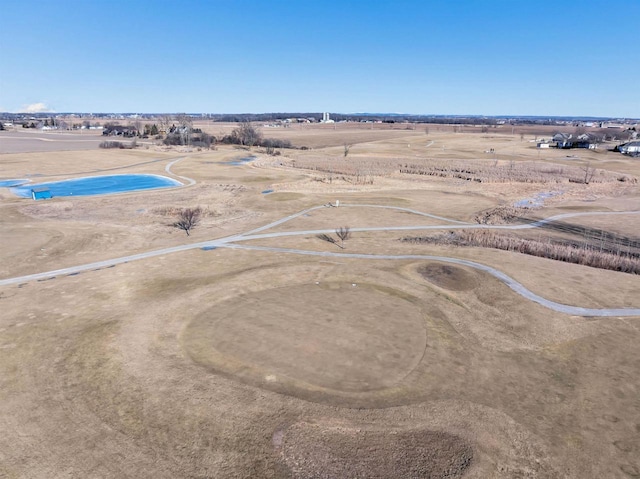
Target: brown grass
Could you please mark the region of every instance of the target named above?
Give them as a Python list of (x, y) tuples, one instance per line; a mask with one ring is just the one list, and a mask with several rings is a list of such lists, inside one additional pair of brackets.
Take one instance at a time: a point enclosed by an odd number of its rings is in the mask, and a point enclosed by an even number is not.
[[(184, 208), (180, 207), (172, 206), (160, 206), (152, 209), (152, 213), (156, 215), (169, 217), (173, 217), (177, 216), (182, 212)], [(196, 209), (200, 210), (200, 215), (203, 217), (215, 217), (220, 216), (220, 212), (213, 210), (208, 207), (197, 206)]]
[(636, 178), (594, 169), (587, 164), (579, 166), (571, 166), (547, 164), (528, 161), (524, 162), (474, 161), (441, 161), (430, 160), (419, 163), (406, 163), (400, 166), (400, 173), (416, 175), (424, 175), (449, 178), (455, 178), (483, 183), (581, 183), (603, 183), (616, 181), (627, 182), (637, 182)]
[(412, 159), (410, 162), (402, 158), (384, 158), (366, 155), (357, 156), (351, 155), (345, 158), (330, 156), (306, 155), (287, 161), (287, 166), (315, 171), (324, 173), (328, 180), (338, 178), (358, 184), (372, 184), (374, 177), (386, 176), (396, 173), (406, 175), (427, 176), (457, 179), (482, 183), (529, 183), (533, 184), (602, 183), (637, 183), (637, 177), (596, 169), (586, 163), (578, 165), (565, 165), (528, 161), (470, 160)]
[[(42, 281), (0, 288), (0, 430), (0, 477), (251, 477), (417, 477), (462, 475), (472, 477), (610, 477), (637, 472), (638, 378), (637, 347), (640, 335), (633, 318), (624, 321), (566, 316), (519, 297), (498, 280), (472, 269), (425, 261), (367, 261), (219, 248), (207, 251), (198, 249)], [(490, 136), (454, 134), (432, 125), (430, 135), (408, 131), (345, 130), (284, 128), (279, 135), (301, 145), (335, 145), (321, 150), (286, 150), (282, 156), (235, 167), (227, 162), (248, 152), (224, 146), (202, 153), (164, 149), (98, 150), (100, 136), (24, 134), (34, 140), (2, 138), (2, 174), (8, 178), (77, 177), (108, 171), (164, 174), (167, 162), (185, 156), (171, 171), (198, 181), (194, 187), (34, 202), (0, 189), (3, 249), (0, 270), (3, 278), (44, 271), (242, 233), (306, 208), (331, 202), (394, 205), (468, 221), (482, 211), (545, 191), (565, 190), (540, 217), (572, 211), (626, 211), (640, 209), (639, 186), (616, 181), (596, 185), (568, 184), (489, 183), (397, 173), (400, 163), (463, 161), (494, 163), (481, 152), (494, 148), (503, 165), (530, 160), (575, 166), (589, 162), (598, 168), (640, 176), (638, 161), (605, 151), (579, 151), (580, 163), (563, 151), (538, 152), (533, 144), (492, 131)], [(588, 307), (636, 307), (640, 277), (488, 249), (429, 247), (435, 252), (493, 265), (547, 299)], [(432, 224), (432, 220), (405, 213), (354, 208), (325, 208), (280, 226), (278, 230), (328, 229), (343, 224), (359, 226)], [(636, 240), (639, 215), (585, 217), (541, 231), (579, 242), (588, 235), (598, 246), (604, 230)], [(375, 177), (374, 185), (326, 184), (327, 174), (270, 166), (308, 156), (314, 161), (368, 167), (368, 160), (391, 178)], [(418, 254), (424, 246), (396, 242), (397, 232), (362, 232), (348, 242), (349, 252)], [(175, 209), (199, 205), (221, 213), (193, 230), (193, 240), (167, 225)], [(251, 241), (264, 245), (326, 251), (338, 249), (309, 235)], [(341, 159), (345, 141), (354, 144), (345, 162)], [(226, 362), (198, 362), (219, 353)], [(233, 360), (242, 361), (238, 374), (229, 369)], [(190, 338), (203, 346), (198, 357)]]

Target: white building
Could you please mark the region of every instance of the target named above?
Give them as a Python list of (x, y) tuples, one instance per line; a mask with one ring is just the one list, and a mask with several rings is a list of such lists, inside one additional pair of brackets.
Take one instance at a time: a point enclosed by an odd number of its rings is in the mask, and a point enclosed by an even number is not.
[(640, 153), (640, 141), (634, 141), (627, 143), (619, 147), (619, 151), (624, 154), (631, 154)]
[(323, 119), (322, 117), (321, 123), (334, 123), (334, 120), (330, 119), (330, 115), (328, 112), (324, 112), (323, 115)]

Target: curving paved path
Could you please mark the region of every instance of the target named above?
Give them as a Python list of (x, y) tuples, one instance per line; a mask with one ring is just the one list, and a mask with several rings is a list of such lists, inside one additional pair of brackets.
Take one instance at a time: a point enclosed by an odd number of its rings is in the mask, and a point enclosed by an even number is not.
[[(441, 256), (419, 255), (384, 255), (326, 252), (282, 248), (242, 245), (236, 243), (257, 239), (332, 233), (333, 229), (262, 233), (267, 230), (315, 210), (331, 207), (331, 205), (323, 205), (306, 209), (244, 233), (202, 242), (188, 244), (61, 269), (0, 280), (0, 286), (19, 284), (37, 280), (41, 281), (63, 276), (75, 275), (81, 272), (102, 269), (129, 262), (193, 249), (223, 247), (234, 249), (246, 249), (259, 251), (330, 257), (352, 258), (374, 260), (430, 260), (456, 264), (469, 267), (486, 272), (504, 283), (515, 292), (530, 300), (555, 311), (572, 315), (606, 317), (640, 316), (640, 308), (586, 308), (558, 303), (544, 298), (534, 293), (509, 276), (495, 268), (479, 263), (467, 260)], [(405, 231), (409, 230), (474, 228), (489, 229), (526, 229), (535, 228), (554, 221), (571, 217), (594, 215), (613, 215), (638, 214), (640, 211), (568, 213), (554, 216), (528, 224), (518, 225), (481, 225), (463, 222), (405, 208), (376, 205), (353, 205), (340, 205), (340, 207), (382, 208), (398, 210), (445, 221), (451, 223), (443, 225), (351, 228), (353, 232), (376, 231)], [(170, 167), (182, 158), (167, 164), (166, 171), (170, 173)]]
[(624, 316), (640, 316), (640, 308), (586, 308), (567, 305), (546, 299), (534, 293), (517, 281), (504, 273), (490, 266), (468, 260), (447, 257), (426, 255), (385, 255), (350, 253), (326, 252), (293, 249), (232, 244), (224, 244), (227, 248), (274, 252), (327, 257), (352, 258), (376, 260), (426, 260), (443, 262), (466, 266), (489, 273), (520, 295), (530, 300), (555, 311), (567, 314), (581, 316), (615, 317)]
[(181, 157), (172, 161), (165, 166), (165, 171), (169, 174), (186, 181), (188, 182), (188, 185), (182, 185), (185, 186), (191, 186), (197, 183), (194, 179), (185, 176), (181, 176), (176, 174), (171, 171), (171, 167), (177, 163), (178, 162), (186, 158), (187, 157)]

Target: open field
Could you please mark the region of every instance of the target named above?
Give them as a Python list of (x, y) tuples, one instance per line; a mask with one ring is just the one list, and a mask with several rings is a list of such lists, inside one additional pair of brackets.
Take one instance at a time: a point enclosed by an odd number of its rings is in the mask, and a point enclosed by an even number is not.
[[(0, 190), (0, 478), (125, 477), (184, 478), (399, 478), (619, 478), (640, 477), (640, 276), (488, 248), (402, 242), (400, 238), (479, 229), (539, 241), (583, 241), (592, 245), (625, 244), (634, 252), (640, 243), (640, 161), (604, 150), (537, 150), (529, 140), (542, 132), (495, 131), (454, 133), (449, 126), (409, 129), (403, 125), (336, 124), (264, 129), (262, 134), (311, 148), (283, 150), (279, 156), (223, 145), (214, 150), (167, 149), (150, 143), (135, 150), (103, 150), (75, 135), (59, 142), (31, 131), (19, 139), (0, 139), (0, 179), (28, 178), (36, 182), (102, 174), (147, 173), (171, 176), (186, 184), (181, 188), (90, 197), (70, 197), (34, 202)], [(202, 207), (204, 215), (189, 237), (171, 225), (179, 208)], [(343, 248), (317, 238), (342, 226), (352, 228)], [(512, 208), (515, 203), (552, 192), (537, 208)], [(403, 173), (400, 166), (411, 164), (419, 171), (445, 171), (442, 175)], [(215, 135), (234, 125), (198, 124)], [(594, 173), (588, 184), (579, 181), (585, 167)], [(250, 156), (255, 160), (238, 166), (231, 161)], [(547, 223), (533, 223), (556, 215), (568, 215)], [(472, 179), (450, 173), (463, 168)]]
[(0, 152), (5, 153), (21, 153), (61, 151), (88, 150), (95, 150), (103, 139), (101, 132), (88, 131), (83, 133), (63, 132), (48, 132), (20, 129), (13, 129), (2, 133), (2, 143), (0, 146)]

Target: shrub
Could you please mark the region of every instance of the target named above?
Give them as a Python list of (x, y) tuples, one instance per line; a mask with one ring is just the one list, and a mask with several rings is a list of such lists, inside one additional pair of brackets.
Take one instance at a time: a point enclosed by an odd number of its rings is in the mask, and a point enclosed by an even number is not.
[(182, 144), (181, 140), (181, 136), (177, 133), (169, 133), (163, 141), (163, 144), (169, 146), (178, 146)]
[(104, 141), (99, 144), (100, 149), (101, 148), (106, 149), (124, 149), (125, 147), (124, 143), (117, 141)]
[(260, 146), (267, 148), (292, 148), (291, 141), (286, 139), (281, 139), (265, 138), (260, 142)]

